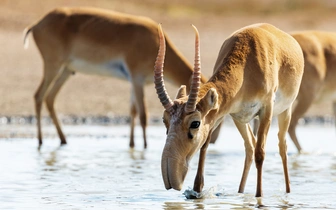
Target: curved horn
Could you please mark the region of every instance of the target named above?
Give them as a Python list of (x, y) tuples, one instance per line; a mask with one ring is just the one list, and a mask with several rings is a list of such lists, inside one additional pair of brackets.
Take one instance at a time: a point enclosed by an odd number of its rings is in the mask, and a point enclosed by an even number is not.
[(154, 71), (154, 78), (155, 88), (157, 93), (160, 100), (165, 109), (171, 113), (173, 113), (173, 102), (170, 98), (165, 88), (163, 77), (163, 70), (166, 47), (165, 44), (165, 39), (164, 34), (162, 30), (161, 24), (159, 24), (158, 27), (159, 36), (159, 40), (160, 44), (158, 54), (155, 62)]
[(194, 71), (192, 77), (191, 86), (189, 95), (188, 100), (185, 107), (185, 111), (188, 113), (192, 112), (196, 110), (196, 103), (199, 90), (201, 81), (200, 53), (200, 47), (199, 34), (197, 29), (193, 24), (192, 26), (194, 29), (196, 34), (195, 45), (195, 52)]

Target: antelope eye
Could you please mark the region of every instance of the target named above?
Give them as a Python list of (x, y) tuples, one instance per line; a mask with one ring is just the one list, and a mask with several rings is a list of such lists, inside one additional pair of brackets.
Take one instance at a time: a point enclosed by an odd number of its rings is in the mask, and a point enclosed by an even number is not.
[(200, 121), (193, 121), (190, 126), (191, 129), (194, 129), (199, 128), (200, 124)]

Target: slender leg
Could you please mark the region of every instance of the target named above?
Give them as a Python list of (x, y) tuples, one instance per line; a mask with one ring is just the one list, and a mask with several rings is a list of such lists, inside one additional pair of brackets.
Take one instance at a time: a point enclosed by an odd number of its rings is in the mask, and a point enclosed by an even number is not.
[(218, 126), (212, 133), (210, 143), (214, 144), (218, 138), (220, 132), (223, 122), (221, 122)]
[(305, 64), (305, 68), (298, 95), (296, 101), (297, 105), (293, 106), (291, 119), (289, 127), (288, 132), (296, 147), (299, 153), (303, 150), (302, 149), (299, 143), (296, 133), (296, 127), (300, 118), (306, 113), (316, 97), (324, 83), (325, 73), (326, 71), (325, 66), (321, 65), (319, 62), (315, 63), (306, 60)]
[(256, 135), (257, 135), (258, 130), (259, 126), (259, 119), (258, 118), (254, 118), (253, 121), (253, 134)]
[(55, 63), (49, 62), (44, 61), (44, 75), (41, 83), (34, 96), (35, 102), (35, 107), (37, 123), (37, 130), (38, 136), (39, 148), (41, 147), (42, 143), (41, 119), (41, 117), (42, 104), (47, 92), (60, 71), (62, 70), (62, 63), (60, 62)]
[(335, 122), (335, 129), (336, 127), (336, 101), (334, 102), (333, 103), (333, 111)]
[(244, 191), (250, 168), (253, 161), (254, 149), (255, 141), (256, 141), (249, 124), (244, 124), (237, 121), (233, 119), (235, 124), (241, 135), (244, 141), (245, 151), (245, 160), (243, 172), (239, 188), (238, 193), (243, 193)]
[(61, 141), (61, 145), (66, 144), (66, 139), (63, 133), (56, 115), (54, 107), (54, 102), (57, 95), (59, 91), (64, 84), (72, 73), (72, 72), (66, 69), (65, 69), (57, 79), (46, 96), (46, 104), (49, 112), (54, 124), (56, 127), (59, 137)]
[(137, 105), (136, 107), (139, 114), (140, 122), (142, 128), (143, 134), (144, 144), (144, 148), (147, 148), (146, 132), (147, 122), (147, 112), (144, 94), (144, 82), (142, 81), (134, 81), (133, 83), (133, 87), (136, 104)]
[(290, 183), (288, 170), (287, 161), (287, 152), (286, 135), (289, 125), (291, 117), (291, 108), (289, 108), (279, 115), (278, 118), (279, 131), (278, 135), (279, 141), (279, 152), (282, 160), (284, 173), (286, 186), (286, 192), (289, 193), (290, 193)]
[(296, 127), (300, 118), (305, 114), (311, 105), (313, 101), (314, 97), (306, 95), (301, 94), (300, 97), (297, 98), (297, 103), (293, 111), (290, 123), (288, 130), (288, 132), (299, 153), (303, 150), (302, 149), (299, 143), (296, 133)]
[(130, 142), (129, 144), (130, 148), (134, 148), (135, 144), (134, 143), (134, 133), (135, 123), (135, 119), (137, 115), (136, 102), (134, 96), (134, 90), (132, 90), (131, 97), (131, 110), (130, 114), (131, 114), (130, 124), (131, 128), (130, 133)]
[(201, 146), (199, 159), (197, 173), (194, 181), (194, 185), (193, 190), (196, 192), (200, 193), (202, 190), (204, 186), (204, 169), (206, 154), (207, 149), (210, 142), (212, 132), (210, 132), (210, 134), (207, 139), (203, 146), (202, 147)]
[(256, 197), (261, 197), (263, 193), (262, 192), (262, 168), (265, 156), (265, 147), (267, 136), (271, 122), (272, 115), (273, 109), (273, 104), (269, 104), (268, 106), (264, 107), (265, 108), (261, 110), (261, 112), (259, 116), (259, 123), (260, 121), (259, 129), (257, 135), (257, 141), (255, 149), (255, 162), (257, 170), (257, 182)]

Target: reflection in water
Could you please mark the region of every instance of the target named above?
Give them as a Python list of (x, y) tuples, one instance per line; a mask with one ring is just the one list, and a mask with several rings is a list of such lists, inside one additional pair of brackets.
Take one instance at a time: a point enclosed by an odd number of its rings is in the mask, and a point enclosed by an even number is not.
[[(270, 136), (275, 137), (268, 140), (264, 165), (263, 184), (264, 196), (261, 200), (254, 197), (256, 182), (256, 168), (252, 167), (249, 175), (244, 194), (237, 193), (243, 167), (244, 155), (243, 142), (235, 128), (225, 128), (221, 139), (209, 147), (205, 168), (205, 184), (201, 199), (186, 199), (183, 193), (186, 189), (192, 189), (196, 172), (198, 159), (197, 154), (192, 160), (182, 191), (166, 190), (162, 180), (160, 165), (162, 149), (164, 145), (165, 127), (149, 127), (149, 147), (145, 151), (141, 148), (128, 149), (128, 126), (118, 128), (116, 134), (108, 128), (84, 128), (80, 126), (71, 128), (71, 132), (80, 133), (68, 139), (70, 144), (60, 147), (58, 138), (46, 138), (40, 151), (36, 151), (36, 139), (0, 139), (0, 199), (1, 209), (86, 209), (90, 208), (103, 209), (254, 209), (258, 208), (267, 209), (336, 209), (336, 204), (333, 199), (336, 195), (336, 158), (335, 151), (326, 151), (320, 149), (315, 153), (317, 147), (314, 140), (309, 141), (311, 133), (306, 134), (305, 147), (308, 151), (310, 143), (312, 149), (305, 154), (296, 155), (294, 147), (288, 146), (292, 153), (288, 157), (292, 193), (286, 195), (281, 160), (278, 154), (276, 134), (277, 130), (271, 132)], [(336, 149), (336, 142), (332, 140), (324, 143), (331, 150)], [(139, 131), (139, 141), (135, 145), (142, 145), (142, 133)], [(85, 131), (91, 135), (80, 134)], [(330, 133), (335, 133), (332, 127)], [(319, 133), (329, 133), (325, 131)]]
[(264, 203), (263, 205), (262, 197), (258, 197), (256, 198), (257, 204), (256, 202), (256, 207), (259, 208), (265, 207)]
[(205, 209), (205, 205), (202, 202), (202, 200), (194, 200), (190, 202), (165, 202), (163, 206), (163, 209), (168, 210), (174, 209), (178, 210), (191, 209)]
[(47, 166), (54, 166), (57, 161), (57, 156), (56, 158), (57, 154), (57, 149), (56, 151), (52, 151), (49, 156), (49, 157), (45, 159), (45, 162)]
[(331, 174), (333, 178), (333, 179), (336, 183), (336, 152), (333, 156), (332, 161), (330, 168)]
[[(57, 163), (57, 154), (60, 149), (60, 147), (57, 148), (49, 153), (50, 154), (44, 154), (39, 150), (40, 157), (38, 158), (44, 159), (46, 166), (50, 166), (51, 167), (56, 165)], [(45, 156), (47, 157), (44, 157)]]
[(145, 160), (145, 153), (147, 150), (145, 149), (140, 151), (133, 149), (135, 148), (130, 148), (129, 151), (131, 159), (136, 160)]
[(178, 209), (176, 210), (183, 209), (229, 209), (246, 210), (250, 210), (258, 208), (265, 209), (281, 209), (285, 210), (288, 209), (292, 209), (294, 205), (288, 203), (286, 196), (281, 196), (279, 204), (274, 205), (266, 204), (264, 203), (269, 203), (269, 198), (266, 199), (262, 198), (256, 198), (251, 194), (237, 194), (231, 195), (220, 196), (216, 197), (214, 196), (210, 199), (208, 198), (194, 199), (188, 199), (182, 202), (165, 202), (163, 205), (163, 209)]

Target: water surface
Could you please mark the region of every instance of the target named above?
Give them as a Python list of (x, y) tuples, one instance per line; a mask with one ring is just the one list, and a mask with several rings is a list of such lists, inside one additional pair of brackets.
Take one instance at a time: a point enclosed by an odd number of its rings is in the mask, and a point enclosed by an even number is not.
[(208, 149), (205, 171), (205, 183), (202, 199), (191, 200), (184, 197), (183, 192), (192, 187), (197, 168), (198, 154), (192, 159), (191, 166), (185, 181), (182, 191), (165, 190), (161, 175), (160, 162), (162, 149), (165, 141), (165, 128), (161, 126), (148, 126), (148, 149), (144, 152), (140, 129), (136, 130), (136, 147), (133, 151), (128, 148), (128, 126), (64, 126), (64, 130), (68, 138), (68, 145), (59, 148), (59, 140), (52, 126), (44, 127), (45, 137), (43, 148), (38, 152), (34, 126), (7, 125), (0, 127), (1, 134), (0, 145), (0, 203), (1, 209), (162, 209), (254, 209), (259, 207), (265, 209), (336, 209), (336, 140), (334, 127), (303, 126), (298, 128), (299, 139), (307, 154), (297, 155), (293, 143), (288, 140), (289, 168), (292, 190), (291, 194), (286, 194), (281, 161), (278, 151), (277, 128), (271, 127), (266, 148), (266, 159), (264, 163), (263, 183), (264, 197), (258, 201), (254, 196), (256, 181), (256, 170), (252, 165), (244, 194), (237, 193), (242, 171), (244, 159), (243, 141), (235, 127), (231, 126), (224, 126), (222, 130), (218, 141)]

